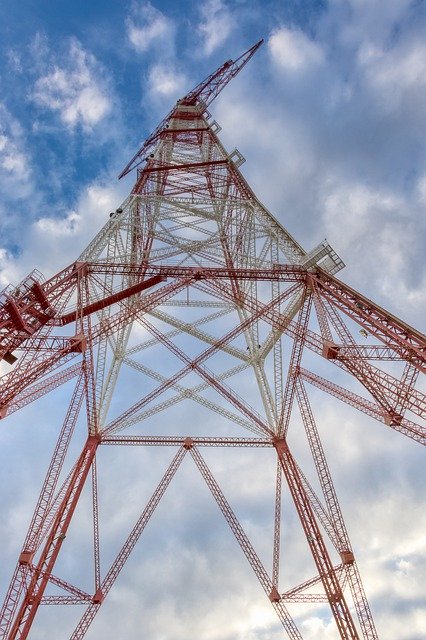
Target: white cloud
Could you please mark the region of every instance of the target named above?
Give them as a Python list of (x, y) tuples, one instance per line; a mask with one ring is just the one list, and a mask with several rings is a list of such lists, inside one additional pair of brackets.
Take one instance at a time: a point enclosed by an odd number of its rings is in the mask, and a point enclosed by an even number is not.
[(98, 64), (94, 56), (83, 49), (82, 45), (77, 40), (71, 40), (67, 60), (62, 62), (62, 66), (54, 65), (53, 69), (38, 79), (35, 83), (31, 98), (40, 106), (58, 112), (63, 123), (72, 129), (79, 123), (88, 131), (101, 121), (110, 112), (112, 105), (107, 86), (102, 79)]
[(389, 191), (372, 190), (365, 185), (353, 183), (345, 184), (340, 182), (332, 187), (324, 202), (324, 215), (325, 233), (329, 234), (334, 232), (336, 228), (344, 229), (344, 233), (341, 238), (341, 250), (353, 246), (364, 239), (365, 235), (373, 231), (377, 232), (377, 228), (386, 217), (398, 211), (402, 203)]
[(75, 234), (78, 230), (81, 217), (80, 215), (73, 211), (64, 218), (57, 219), (53, 218), (42, 218), (37, 221), (36, 228), (47, 234), (55, 237), (64, 236)]
[(89, 242), (94, 234), (94, 228), (97, 232), (108, 220), (108, 214), (118, 206), (121, 196), (119, 188), (93, 183), (83, 190), (74, 209), (64, 217), (43, 217), (33, 224), (33, 262), (38, 257), (45, 255), (48, 246), (52, 247), (52, 253), (39, 268), (47, 275), (52, 272), (54, 268), (60, 268), (65, 264), (71, 263)]
[(89, 242), (94, 234), (94, 230), (98, 230), (107, 222), (109, 212), (114, 210), (124, 197), (122, 184), (117, 187), (110, 187), (103, 184), (95, 183), (86, 187), (80, 195), (75, 207), (64, 216), (55, 217), (46, 215), (34, 222), (28, 227), (28, 231), (22, 239), (22, 253), (17, 260), (5, 250), (0, 248), (0, 285), (4, 286), (9, 283), (16, 284), (35, 267), (41, 271), (45, 277), (49, 277), (68, 264), (72, 263)]
[(426, 174), (424, 174), (419, 180), (417, 184), (417, 192), (419, 200), (420, 203), (424, 206), (426, 206)]
[(135, 3), (132, 9), (131, 15), (126, 22), (128, 38), (131, 44), (137, 51), (142, 53), (146, 51), (155, 44), (171, 42), (173, 39), (174, 31), (173, 22), (160, 11), (153, 6), (149, 1), (139, 6)]
[(426, 93), (426, 46), (423, 41), (418, 41), (414, 40), (401, 44), (390, 49), (368, 44), (361, 47), (358, 56), (359, 65), (363, 71), (368, 86), (374, 93), (376, 97), (387, 111), (398, 107), (405, 102), (409, 108), (413, 100), (422, 110)]
[(421, 262), (423, 250), (424, 224), (421, 213), (421, 182), (418, 194), (414, 193), (414, 197), (398, 193), (390, 188), (374, 188), (362, 183), (341, 180), (331, 184), (325, 183), (322, 193), (324, 233), (343, 256), (350, 255), (351, 262), (349, 266), (353, 278), (358, 279), (358, 287), (371, 286), (373, 279), (378, 292), (384, 297), (382, 303), (401, 314), (418, 314), (426, 302), (425, 286), (426, 276), (425, 270), (415, 265)]
[(227, 6), (220, 0), (207, 0), (202, 6), (200, 10), (201, 12), (202, 20), (198, 27), (198, 31), (203, 39), (203, 53), (208, 56), (224, 43), (235, 26), (235, 22)]
[(23, 70), (23, 68), (21, 56), (16, 50), (10, 49), (7, 53), (7, 57), (9, 64), (10, 68), (15, 72), (20, 74)]
[[(8, 268), (11, 259), (6, 249), (0, 247), (0, 290), (1, 290), (11, 283), (11, 279), (10, 278), (11, 272)], [(17, 282), (17, 278), (15, 281)]]
[(180, 95), (185, 85), (185, 76), (174, 71), (174, 69), (169, 65), (161, 64), (157, 64), (150, 69), (148, 81), (149, 90), (154, 94), (164, 97)]
[(351, 48), (365, 42), (372, 42), (383, 45), (390, 40), (395, 33), (395, 27), (400, 25), (403, 21), (413, 4), (412, 0), (376, 0), (372, 2), (368, 0), (347, 0), (343, 2), (336, 0), (326, 19), (337, 28), (336, 35), (338, 41), (345, 47)]
[(268, 44), (273, 61), (284, 70), (295, 73), (302, 72), (311, 68), (315, 68), (324, 63), (325, 56), (324, 52), (320, 45), (312, 40), (302, 31), (289, 29), (284, 26), (271, 34)]
[(304, 621), (301, 625), (304, 633), (303, 637), (307, 640), (332, 640), (335, 636), (335, 625), (333, 620), (325, 620), (319, 617), (312, 616)]
[(5, 194), (8, 199), (22, 198), (23, 196), (27, 195), (30, 188), (31, 171), (30, 162), (25, 151), (25, 143), (22, 129), (18, 122), (8, 111), (4, 105), (0, 103), (0, 175), (2, 183), (1, 190)]

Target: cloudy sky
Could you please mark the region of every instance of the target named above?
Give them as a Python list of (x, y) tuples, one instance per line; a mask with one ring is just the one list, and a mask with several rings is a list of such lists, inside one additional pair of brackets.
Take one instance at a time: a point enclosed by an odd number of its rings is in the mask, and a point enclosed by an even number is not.
[[(426, 285), (423, 250), (426, 245), (426, 4), (421, 0), (339, 0), (159, 2), (0, 0), (0, 287), (17, 282), (35, 267), (47, 277), (74, 259), (131, 189), (133, 175), (117, 182), (118, 173), (174, 102), (224, 61), (237, 56), (262, 37), (266, 41), (253, 60), (212, 105), (211, 112), (222, 128), (221, 139), (230, 151), (236, 146), (248, 160), (241, 169), (258, 196), (307, 251), (326, 237), (347, 265), (339, 277), (418, 329), (425, 331)], [(194, 517), (208, 497), (201, 490), (185, 502), (185, 479), (190, 482), (189, 466), (182, 471), (182, 491), (174, 490), (160, 519), (162, 526), (147, 531), (148, 558), (141, 553), (111, 595), (111, 608), (101, 614), (88, 638), (123, 637), (132, 638), (274, 639), (283, 637), (279, 625), (225, 527), (217, 523), (214, 503), (202, 516), (214, 532), (210, 538), (177, 517), (184, 505)], [(326, 433), (342, 504), (381, 637), (390, 640), (421, 640), (426, 626), (426, 522), (424, 510), (425, 474), (421, 446), (347, 410), (321, 406), (322, 420), (340, 429)], [(48, 424), (61, 411), (46, 401), (20, 418), (17, 414), (0, 425), (0, 494), (3, 513), (0, 526), (0, 589), (6, 589), (53, 444)], [(264, 490), (270, 479), (265, 471), (245, 492), (230, 483), (229, 493), (242, 500), (245, 522), (261, 548)], [(327, 640), (337, 637), (325, 616), (315, 614), (305, 617), (301, 629), (306, 639)], [(43, 612), (38, 638), (43, 636)], [(181, 584), (189, 585), (184, 597)]]

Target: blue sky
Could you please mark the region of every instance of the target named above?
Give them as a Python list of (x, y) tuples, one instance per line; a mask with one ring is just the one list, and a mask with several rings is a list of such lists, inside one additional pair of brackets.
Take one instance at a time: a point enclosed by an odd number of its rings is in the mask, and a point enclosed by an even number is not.
[[(266, 41), (253, 60), (213, 104), (210, 111), (222, 127), (221, 138), (228, 150), (237, 147), (248, 160), (242, 170), (260, 199), (307, 251), (326, 237), (347, 265), (341, 278), (420, 330), (425, 330), (426, 272), (424, 267), (426, 187), (426, 4), (418, 0), (351, 0), (268, 2), (210, 0), (203, 2), (0, 1), (0, 287), (17, 282), (36, 266), (48, 277), (75, 258), (131, 189), (132, 175), (118, 182), (116, 177), (143, 140), (181, 96), (228, 58), (234, 58), (262, 37)], [(324, 408), (325, 418), (346, 425), (338, 439), (345, 452), (336, 459), (338, 482), (364, 564), (365, 581), (382, 636), (390, 640), (420, 640), (425, 627), (426, 572), (425, 517), (422, 505), (425, 477), (418, 445), (341, 409), (339, 414)], [(0, 425), (2, 500), (5, 515), (0, 526), (0, 566), (11, 570), (35, 496), (29, 487), (42, 473), (28, 451), (28, 425), (39, 425), (35, 447), (51, 447), (42, 407), (27, 415), (25, 425), (14, 417)], [(262, 608), (255, 609), (256, 589), (227, 578), (229, 591), (243, 589), (237, 598), (240, 615), (249, 607), (253, 614), (246, 626), (232, 620), (225, 601), (216, 610), (217, 632), (197, 629), (202, 638), (279, 638), (281, 633)], [(187, 620), (177, 593), (174, 597), (176, 629), (150, 626), (146, 638), (181, 637)], [(326, 620), (313, 618), (304, 630), (307, 639), (326, 640), (334, 638)], [(116, 594), (115, 611), (128, 598), (137, 609), (137, 598), (131, 586), (137, 578), (130, 572)], [(163, 579), (176, 591), (187, 568), (183, 561)], [(197, 557), (200, 590), (209, 573), (203, 546)], [(368, 430), (364, 449), (360, 445), (357, 424)], [(112, 623), (112, 615), (101, 620), (97, 637)], [(339, 464), (354, 471), (351, 482), (340, 470)], [(140, 636), (131, 625), (127, 630), (129, 640)], [(165, 606), (162, 600), (155, 610), (160, 619)], [(0, 584), (3, 591), (8, 578), (1, 571)], [(155, 576), (155, 559), (145, 570)], [(212, 586), (221, 577), (213, 571)]]

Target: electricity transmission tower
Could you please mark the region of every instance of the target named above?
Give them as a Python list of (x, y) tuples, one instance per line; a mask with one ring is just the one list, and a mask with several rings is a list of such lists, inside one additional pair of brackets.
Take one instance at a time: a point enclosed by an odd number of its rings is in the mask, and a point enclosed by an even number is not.
[[(194, 463), (199, 479), (206, 484), (291, 640), (303, 638), (294, 620), (299, 607), (329, 606), (337, 638), (373, 640), (378, 637), (328, 466), (307, 389), (314, 387), (424, 445), (425, 396), (415, 387), (426, 366), (426, 337), (334, 277), (344, 265), (326, 241), (307, 253), (259, 201), (238, 169), (244, 160), (237, 150), (229, 153), (218, 139), (219, 126), (211, 117), (207, 107), (259, 48), (260, 41), (235, 61), (228, 61), (176, 104), (120, 175), (137, 168), (136, 181), (130, 194), (75, 262), (47, 280), (35, 270), (16, 287), (6, 287), (0, 297), (0, 355), (12, 368), (0, 380), (0, 413), (1, 419), (58, 388), (70, 389), (68, 406), (49, 468), (1, 610), (0, 638), (11, 640), (29, 638), (40, 606), (75, 606), (76, 622), (71, 640), (82, 638), (101, 607), (105, 607), (111, 589), (184, 459)], [(101, 508), (102, 484), (108, 474), (100, 453), (115, 447), (163, 447), (170, 455), (166, 471), (126, 533), (117, 554), (107, 563), (103, 557), (103, 533), (108, 527)], [(267, 449), (274, 479), (269, 559), (260, 557), (206, 460), (211, 447)], [(310, 573), (298, 584), (289, 585), (281, 542), (282, 500), (292, 504), (300, 522), (299, 531)], [(56, 572), (67, 565), (60, 562), (71, 542), (84, 500), (84, 517), (91, 522), (91, 588)], [(184, 420), (176, 421), (175, 407), (183, 409)], [(76, 443), (84, 428), (85, 438), (78, 452)]]

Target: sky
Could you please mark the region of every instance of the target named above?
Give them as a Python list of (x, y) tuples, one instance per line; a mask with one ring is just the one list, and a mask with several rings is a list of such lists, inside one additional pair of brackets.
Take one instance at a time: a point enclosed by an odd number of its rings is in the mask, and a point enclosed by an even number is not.
[[(203, 2), (19, 1), (0, 0), (0, 288), (18, 281), (35, 267), (47, 277), (72, 262), (131, 190), (133, 174), (118, 182), (117, 176), (140, 145), (177, 100), (225, 60), (235, 58), (262, 37), (265, 45), (209, 108), (222, 129), (220, 137), (227, 149), (238, 148), (247, 160), (241, 170), (259, 198), (307, 251), (326, 238), (347, 265), (338, 277), (415, 327), (425, 332), (426, 272), (424, 265), (426, 188), (426, 5), (422, 0), (236, 1), (210, 0)], [(332, 403), (319, 409), (325, 421), (343, 428), (326, 436), (346, 517), (380, 636), (389, 640), (421, 640), (426, 626), (426, 552), (424, 500), (425, 474), (420, 445)], [(269, 608), (226, 529), (215, 529), (211, 538), (193, 525), (207, 497), (195, 492), (188, 506), (191, 517), (179, 521), (182, 493), (176, 492), (159, 518), (162, 526), (147, 532), (148, 558), (138, 557), (111, 594), (111, 608), (100, 616), (87, 638), (104, 638), (114, 624), (114, 637), (139, 638), (142, 624), (145, 638), (274, 639), (283, 636)], [(53, 444), (48, 424), (60, 410), (46, 401), (0, 424), (0, 497), (3, 515), (0, 526), (0, 590), (5, 591)], [(266, 476), (253, 481), (243, 503), (247, 525), (262, 546), (263, 499)], [(306, 639), (327, 640), (336, 637), (326, 618), (312, 614), (302, 628)], [(202, 516), (211, 527), (217, 516), (214, 504)], [(220, 559), (231, 558), (228, 571)], [(231, 482), (230, 492), (242, 498)], [(184, 598), (180, 585), (189, 585)]]

